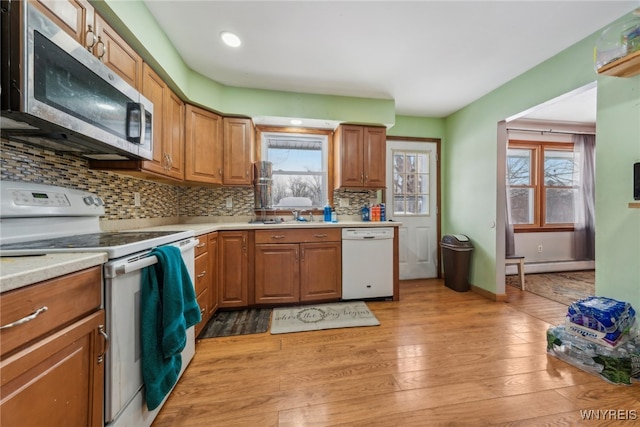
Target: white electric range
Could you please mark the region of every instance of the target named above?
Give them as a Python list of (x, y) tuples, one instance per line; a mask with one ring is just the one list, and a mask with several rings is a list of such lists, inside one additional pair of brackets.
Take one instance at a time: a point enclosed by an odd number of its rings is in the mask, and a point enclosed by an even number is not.
[[(140, 310), (141, 272), (143, 268), (157, 263), (156, 256), (150, 256), (151, 249), (165, 245), (172, 245), (180, 248), (183, 260), (194, 283), (194, 248), (198, 242), (193, 231), (144, 231), (100, 232), (99, 217), (105, 214), (103, 199), (91, 193), (62, 187), (24, 182), (2, 181), (0, 185), (0, 256), (29, 256), (69, 252), (106, 252), (109, 260), (103, 267), (103, 301), (110, 344), (105, 360), (105, 426), (150, 426), (162, 405), (152, 411), (148, 411), (145, 403), (140, 358), (139, 314)], [(194, 327), (187, 330), (187, 344), (182, 353), (182, 373), (195, 353)]]

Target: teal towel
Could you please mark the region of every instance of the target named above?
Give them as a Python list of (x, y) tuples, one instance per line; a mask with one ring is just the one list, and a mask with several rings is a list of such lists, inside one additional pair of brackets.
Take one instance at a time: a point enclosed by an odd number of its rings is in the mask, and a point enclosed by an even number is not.
[(140, 328), (141, 332), (141, 356), (142, 374), (146, 392), (145, 396), (148, 409), (152, 410), (158, 407), (177, 381), (182, 363), (180, 352), (184, 349), (187, 339), (186, 330), (200, 321), (201, 316), (194, 289), (189, 273), (182, 259), (180, 249), (173, 246), (164, 246), (155, 249), (149, 254), (157, 257), (158, 263), (143, 269), (142, 276)]

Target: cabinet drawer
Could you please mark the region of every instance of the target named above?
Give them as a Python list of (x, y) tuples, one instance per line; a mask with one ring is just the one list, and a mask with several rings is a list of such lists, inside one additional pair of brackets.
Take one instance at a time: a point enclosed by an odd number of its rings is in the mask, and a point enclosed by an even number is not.
[(196, 245), (195, 250), (195, 257), (197, 257), (202, 254), (208, 252), (207, 235), (202, 235), (197, 237), (199, 241), (200, 242)]
[(329, 241), (341, 241), (341, 228), (318, 228), (316, 229), (283, 229), (259, 230), (255, 232), (255, 244), (278, 243), (303, 243)]
[(210, 277), (209, 269), (210, 265), (208, 256), (206, 253), (203, 255), (201, 255), (195, 258), (195, 271), (194, 276), (195, 284), (194, 282), (196, 296), (198, 295), (204, 290), (208, 288)]
[(4, 293), (0, 297), (0, 324), (4, 326), (29, 316), (46, 306), (46, 310), (42, 312), (31, 320), (9, 328), (3, 329), (0, 335), (0, 344), (1, 354), (4, 355), (36, 339), (63, 327), (78, 319), (99, 309), (101, 305), (102, 283), (101, 267), (98, 266), (36, 284)]
[(209, 307), (208, 303), (209, 299), (208, 289), (205, 289), (202, 293), (197, 296), (197, 302), (199, 306), (202, 319), (199, 323), (195, 325), (195, 329), (194, 330), (196, 338), (208, 322), (207, 313), (209, 311)]

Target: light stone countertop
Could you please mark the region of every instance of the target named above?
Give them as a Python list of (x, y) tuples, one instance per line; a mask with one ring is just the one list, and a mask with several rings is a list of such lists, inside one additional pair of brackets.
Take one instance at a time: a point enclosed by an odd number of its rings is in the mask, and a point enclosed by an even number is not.
[(348, 220), (335, 223), (326, 223), (321, 221), (305, 222), (287, 221), (283, 223), (273, 224), (269, 224), (241, 222), (201, 222), (197, 220), (192, 222), (188, 221), (177, 224), (171, 224), (141, 228), (135, 231), (176, 231), (193, 230), (196, 236), (205, 234), (216, 231), (235, 230), (261, 230), (291, 228), (299, 229), (310, 228), (349, 228), (356, 227), (360, 228), (385, 227), (399, 227), (403, 223), (394, 221), (378, 222), (372, 222), (354, 221)]
[[(0, 257), (0, 293), (15, 289), (67, 274), (107, 262), (107, 253), (70, 253), (50, 254), (39, 256)], [(364, 228), (377, 227), (399, 227), (403, 223), (394, 221), (378, 222), (367, 222), (352, 220), (346, 220), (335, 223), (326, 223), (321, 221), (307, 222), (300, 222), (288, 221), (277, 224), (269, 224), (242, 222), (220, 222), (212, 221), (206, 217), (197, 217), (178, 223), (141, 227), (136, 227), (135, 231), (178, 231), (193, 230), (196, 236), (216, 231), (233, 230), (260, 230), (290, 228), (302, 229), (307, 228), (341, 228), (360, 227)]]
[(37, 256), (0, 257), (0, 293), (12, 290), (71, 273), (102, 264), (107, 262), (107, 254), (103, 252), (96, 253), (74, 253), (52, 254)]

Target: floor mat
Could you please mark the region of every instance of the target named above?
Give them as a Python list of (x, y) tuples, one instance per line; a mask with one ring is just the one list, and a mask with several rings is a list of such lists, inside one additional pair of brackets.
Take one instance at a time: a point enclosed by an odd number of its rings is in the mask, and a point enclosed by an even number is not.
[(365, 303), (361, 301), (346, 302), (294, 307), (276, 308), (273, 312), (273, 317), (270, 334), (275, 334), (315, 330), (367, 326), (375, 326), (380, 324), (378, 320), (369, 309)]
[[(586, 271), (575, 271), (567, 272), (547, 273), (525, 274), (525, 290), (546, 298), (568, 305), (577, 300), (595, 294), (595, 270), (588, 270)], [(520, 288), (517, 274), (516, 276), (506, 276), (506, 284)]]
[(268, 330), (272, 310), (269, 308), (265, 309), (249, 309), (229, 311), (219, 311), (212, 317), (202, 331), (198, 338), (209, 338), (260, 333), (264, 333)]

